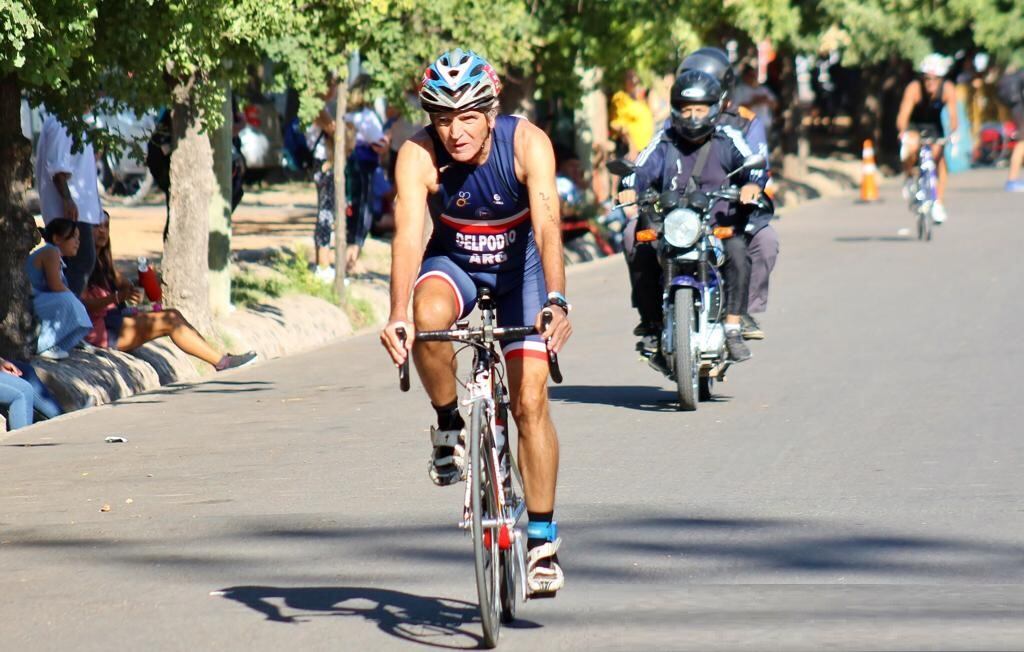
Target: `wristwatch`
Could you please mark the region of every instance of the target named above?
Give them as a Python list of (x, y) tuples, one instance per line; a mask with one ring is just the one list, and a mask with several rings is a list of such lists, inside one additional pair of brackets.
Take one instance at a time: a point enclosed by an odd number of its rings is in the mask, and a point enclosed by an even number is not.
[(564, 295), (559, 292), (550, 292), (547, 297), (544, 307), (557, 306), (563, 309), (566, 314), (570, 313), (571, 307)]

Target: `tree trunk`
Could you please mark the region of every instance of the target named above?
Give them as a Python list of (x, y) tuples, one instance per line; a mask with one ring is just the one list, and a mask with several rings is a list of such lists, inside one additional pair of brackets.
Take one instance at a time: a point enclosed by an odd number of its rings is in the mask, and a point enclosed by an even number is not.
[(782, 172), (789, 178), (798, 179), (807, 175), (807, 160), (809, 149), (802, 102), (800, 96), (794, 55), (788, 52), (782, 55), (782, 75), (781, 102), (783, 109), (781, 113), (782, 125), (781, 132), (782, 136), (781, 149), (783, 156)]
[(34, 320), (32, 310), (30, 285), (24, 267), (25, 258), (39, 240), (32, 216), (25, 208), (25, 195), (31, 179), (31, 143), (21, 134), (20, 107), (21, 89), (18, 79), (12, 74), (0, 79), (0, 356), (12, 359), (27, 360), (32, 352)]
[(610, 177), (605, 166), (608, 151), (611, 147), (608, 129), (607, 97), (601, 88), (603, 71), (597, 67), (581, 71), (581, 79), (584, 93), (581, 104), (581, 108), (577, 110), (576, 128), (577, 140), (575, 144), (576, 152), (580, 157), (585, 173), (591, 180), (591, 185), (596, 201), (600, 203), (606, 201), (615, 191), (610, 186)]
[(210, 216), (209, 208), (216, 186), (213, 170), (213, 154), (209, 137), (201, 131), (202, 121), (197, 109), (191, 104), (191, 92), (197, 81), (193, 78), (178, 82), (172, 93), (172, 152), (170, 170), (171, 185), (170, 200), (170, 225), (163, 258), (164, 302), (170, 307), (177, 308), (200, 332), (212, 334), (212, 323), (209, 300), (208, 263)]
[(208, 261), (210, 294), (209, 299), (213, 317), (218, 318), (228, 315), (231, 308), (231, 275), (230, 271), (231, 239), (232, 163), (232, 134), (233, 118), (230, 87), (224, 83), (225, 99), (222, 107), (223, 123), (220, 128), (210, 133), (213, 156), (213, 170), (217, 190), (212, 195), (209, 207), (209, 242)]
[(347, 111), (347, 103), (349, 86), (348, 77), (339, 82), (336, 95), (335, 127), (333, 159), (335, 200), (334, 204), (335, 246), (335, 292), (343, 304), (346, 299), (345, 282), (347, 271), (347, 209), (345, 172), (347, 159), (346, 152), (346, 133), (344, 117)]

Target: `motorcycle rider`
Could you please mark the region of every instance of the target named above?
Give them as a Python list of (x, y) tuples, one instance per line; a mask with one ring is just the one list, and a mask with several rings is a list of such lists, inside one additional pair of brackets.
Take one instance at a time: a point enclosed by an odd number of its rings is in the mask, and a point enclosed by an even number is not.
[[(619, 195), (620, 202), (629, 203), (650, 187), (658, 191), (673, 190), (684, 193), (692, 189), (711, 191), (722, 186), (729, 172), (738, 169), (753, 152), (740, 131), (725, 125), (717, 129), (725, 102), (724, 86), (711, 74), (700, 70), (686, 70), (677, 76), (670, 93), (671, 111), (670, 126), (660, 132), (638, 156), (633, 174), (624, 179), (624, 189)], [(726, 347), (732, 362), (743, 362), (752, 356), (741, 335), (741, 316), (747, 311), (750, 265), (744, 233), (751, 210), (763, 192), (757, 182), (764, 174), (763, 168), (738, 172), (731, 182), (741, 184), (740, 206), (720, 200), (713, 208), (713, 220), (716, 225), (731, 228), (731, 237), (721, 238), (727, 259), (722, 268), (725, 284), (725, 320)], [(634, 332), (643, 337), (658, 336), (662, 321), (662, 271), (653, 246), (635, 242), (636, 219), (627, 227), (626, 247), (634, 304), (640, 315), (641, 323)]]
[[(754, 112), (743, 106), (736, 105), (733, 98), (736, 76), (726, 52), (716, 47), (702, 47), (686, 57), (677, 70), (677, 75), (687, 70), (700, 70), (711, 74), (722, 84), (725, 100), (723, 112), (716, 128), (733, 127), (741, 132), (752, 149), (766, 158), (765, 173), (756, 180), (764, 191), (770, 182), (769, 149), (764, 125)], [(751, 262), (751, 275), (747, 312), (742, 315), (742, 335), (744, 339), (764, 339), (764, 332), (751, 313), (763, 313), (767, 306), (770, 276), (776, 262), (779, 251), (779, 237), (771, 222), (774, 216), (772, 210), (756, 209), (750, 216), (744, 233)]]

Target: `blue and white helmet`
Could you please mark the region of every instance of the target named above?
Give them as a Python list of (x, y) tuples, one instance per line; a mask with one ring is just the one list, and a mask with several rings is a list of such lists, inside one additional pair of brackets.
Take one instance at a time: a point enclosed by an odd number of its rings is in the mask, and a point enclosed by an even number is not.
[(489, 63), (482, 57), (471, 51), (456, 49), (443, 54), (431, 65), (426, 69), (419, 90), (419, 96), (422, 108), (429, 113), (450, 112), (469, 110), (486, 110), (495, 104), (502, 87), (499, 77)]

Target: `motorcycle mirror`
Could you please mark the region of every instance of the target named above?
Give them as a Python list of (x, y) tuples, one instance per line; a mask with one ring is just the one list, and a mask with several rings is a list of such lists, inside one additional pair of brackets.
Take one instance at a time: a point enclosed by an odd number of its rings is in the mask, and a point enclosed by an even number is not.
[(745, 158), (741, 166), (727, 175), (729, 178), (741, 172), (766, 167), (767, 161), (763, 155), (759, 154), (753, 154)]
[(766, 167), (767, 161), (763, 154), (752, 154), (744, 159), (743, 164), (741, 169), (748, 170), (762, 168)]
[(675, 208), (679, 205), (680, 197), (678, 192), (671, 190), (662, 193), (659, 197), (658, 202), (663, 210), (671, 210)]
[(621, 177), (627, 176), (633, 173), (635, 169), (634, 163), (625, 159), (617, 159), (607, 163), (607, 168), (611, 173)]

